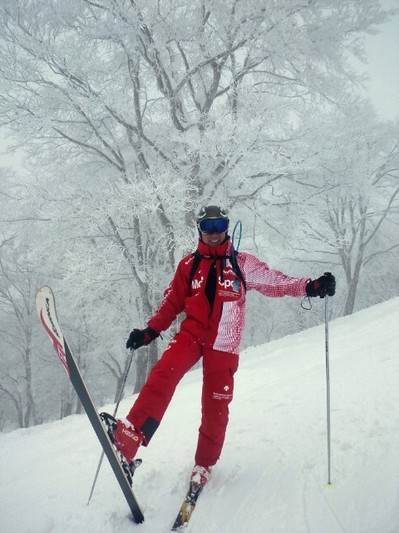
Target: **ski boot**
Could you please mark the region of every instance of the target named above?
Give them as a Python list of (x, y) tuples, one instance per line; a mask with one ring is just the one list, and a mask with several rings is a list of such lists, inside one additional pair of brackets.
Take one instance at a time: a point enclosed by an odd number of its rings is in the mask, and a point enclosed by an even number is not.
[(138, 431), (134, 427), (131, 423), (126, 420), (115, 419), (112, 415), (103, 412), (99, 415), (107, 430), (108, 435), (116, 450), (123, 469), (130, 485), (132, 485), (133, 476), (138, 466), (142, 463), (142, 459), (134, 459), (138, 449), (143, 440), (143, 435)]

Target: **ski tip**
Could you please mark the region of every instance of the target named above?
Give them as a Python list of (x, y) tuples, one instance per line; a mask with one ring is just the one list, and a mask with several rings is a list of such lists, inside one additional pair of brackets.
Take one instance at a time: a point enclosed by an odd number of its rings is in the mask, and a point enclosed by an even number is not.
[(331, 488), (329, 489), (333, 488), (333, 486), (331, 482), (329, 482), (325, 485), (326, 487), (327, 488)]
[(37, 292), (36, 297), (36, 308), (40, 318), (41, 316), (41, 312), (44, 308), (49, 306), (53, 308), (53, 312), (55, 312), (55, 299), (54, 294), (52, 290), (49, 286), (45, 285), (40, 288)]
[(52, 290), (48, 285), (45, 285), (38, 289), (38, 290), (36, 294), (36, 302), (37, 306), (41, 305), (42, 302), (47, 298), (54, 300), (54, 294)]
[(40, 293), (46, 293), (51, 292), (51, 293), (53, 292), (51, 288), (47, 285), (46, 285), (42, 286), (42, 287), (38, 289), (37, 293), (39, 294)]
[(46, 294), (53, 294), (53, 292), (50, 286), (48, 285), (44, 285), (38, 289), (37, 294), (37, 295)]

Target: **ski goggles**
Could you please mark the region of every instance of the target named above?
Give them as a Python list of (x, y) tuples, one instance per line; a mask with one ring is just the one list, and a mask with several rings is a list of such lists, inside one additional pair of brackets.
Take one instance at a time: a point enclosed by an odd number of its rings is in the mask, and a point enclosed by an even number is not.
[(227, 231), (228, 227), (228, 220), (223, 218), (219, 218), (213, 219), (210, 218), (199, 221), (199, 228), (202, 233), (210, 234), (215, 232), (220, 233)]

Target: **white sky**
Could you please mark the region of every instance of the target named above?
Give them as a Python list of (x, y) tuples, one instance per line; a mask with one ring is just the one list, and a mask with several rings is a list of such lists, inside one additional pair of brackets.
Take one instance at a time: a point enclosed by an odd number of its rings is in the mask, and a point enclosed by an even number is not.
[[(370, 98), (383, 120), (399, 119), (399, 14), (391, 18), (393, 19), (381, 28), (381, 33), (368, 38), (366, 44), (366, 50), (368, 57), (368, 70), (370, 78), (368, 85), (369, 93)], [(399, 9), (399, 0), (383, 0), (382, 4), (384, 8), (395, 8)]]

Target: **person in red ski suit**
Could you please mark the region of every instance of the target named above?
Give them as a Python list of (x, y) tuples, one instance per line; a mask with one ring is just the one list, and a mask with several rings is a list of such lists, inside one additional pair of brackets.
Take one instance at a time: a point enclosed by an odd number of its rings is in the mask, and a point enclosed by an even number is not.
[(143, 330), (133, 329), (126, 344), (127, 348), (134, 349), (147, 345), (163, 331), (167, 330), (179, 314), (185, 313), (181, 327), (151, 371), (134, 404), (125, 419), (108, 421), (110, 437), (128, 463), (132, 463), (140, 444), (147, 446), (156, 431), (173, 396), (176, 386), (185, 374), (202, 358), (203, 375), (202, 398), (202, 415), (195, 458), (193, 477), (197, 476), (202, 484), (206, 483), (211, 468), (219, 459), (224, 442), (229, 416), (229, 405), (233, 398), (234, 388), (234, 375), (238, 368), (240, 343), (245, 323), (246, 290), (255, 290), (268, 297), (292, 296), (296, 297), (333, 295), (335, 291), (335, 278), (331, 274), (322, 276), (313, 281), (309, 278), (295, 278), (273, 269), (253, 255), (246, 252), (234, 252), (228, 232), (228, 219), (226, 211), (217, 206), (209, 206), (201, 209), (197, 219), (199, 239), (196, 253), (185, 256), (179, 263), (173, 278), (165, 291), (163, 301), (147, 323), (148, 327)]

